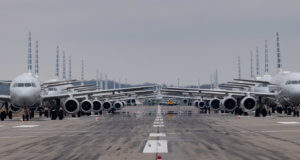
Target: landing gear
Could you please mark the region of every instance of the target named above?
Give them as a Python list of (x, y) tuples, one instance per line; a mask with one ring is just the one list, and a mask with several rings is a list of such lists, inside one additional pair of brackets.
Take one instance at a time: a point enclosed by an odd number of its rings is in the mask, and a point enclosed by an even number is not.
[(30, 115), (30, 110), (26, 108), (24, 108), (23, 121), (27, 120), (28, 122)]
[(48, 110), (45, 110), (44, 112), (44, 116), (48, 118), (49, 117), (49, 113)]
[(8, 114), (9, 119), (12, 119), (12, 111), (9, 111)]
[(63, 110), (59, 110), (58, 114), (59, 120), (62, 120), (64, 118), (64, 114)]
[(55, 109), (53, 110), (51, 110), (51, 120), (56, 120), (57, 118), (57, 113)]
[(2, 111), (0, 115), (0, 116), (1, 121), (5, 121), (4, 120), (6, 116), (6, 115), (5, 111)]

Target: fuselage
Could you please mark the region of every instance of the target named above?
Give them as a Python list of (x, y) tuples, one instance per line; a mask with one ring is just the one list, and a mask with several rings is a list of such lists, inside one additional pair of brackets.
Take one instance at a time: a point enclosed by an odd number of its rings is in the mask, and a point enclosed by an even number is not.
[(16, 107), (36, 107), (36, 105), (40, 104), (41, 98), (41, 88), (39, 80), (31, 73), (25, 73), (18, 76), (14, 79), (13, 79), (11, 84), (10, 85), (10, 91), (11, 103)]

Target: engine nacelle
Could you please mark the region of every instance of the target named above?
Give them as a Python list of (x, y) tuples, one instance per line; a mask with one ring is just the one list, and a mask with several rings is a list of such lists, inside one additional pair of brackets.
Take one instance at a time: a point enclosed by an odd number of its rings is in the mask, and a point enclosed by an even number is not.
[(112, 107), (112, 105), (110, 101), (105, 101), (103, 104), (103, 110), (106, 110), (107, 111), (111, 109)]
[(71, 114), (75, 114), (79, 111), (80, 107), (79, 103), (76, 99), (72, 98), (68, 98), (63, 104), (63, 108), (66, 113)]
[(241, 101), (241, 109), (245, 112), (250, 112), (255, 110), (257, 106), (257, 103), (255, 98), (250, 96), (248, 96), (244, 97)]
[(125, 107), (126, 105), (126, 101), (121, 101), (122, 105), (122, 107)]
[(220, 99), (216, 98), (214, 98), (210, 100), (209, 105), (212, 110), (219, 110), (221, 108)]
[(123, 104), (121, 102), (117, 101), (114, 103), (114, 108), (118, 110), (120, 110), (122, 108)]
[(194, 100), (194, 105), (197, 109), (199, 107), (198, 103), (199, 105), (199, 101), (197, 99), (195, 102)]
[(18, 106), (12, 105), (12, 103), (9, 107), (10, 110), (14, 113), (18, 113), (22, 111), (22, 108)]
[(205, 108), (205, 104), (206, 105), (204, 101), (200, 100), (198, 103), (198, 107), (201, 109)]
[(98, 112), (102, 110), (102, 106), (103, 106), (101, 101), (97, 100), (94, 100), (92, 101), (93, 105), (93, 109), (92, 107), (93, 112)]
[(184, 99), (182, 100), (183, 104), (187, 104), (188, 102), (188, 100), (186, 99)]
[(93, 103), (89, 100), (83, 100), (81, 103), (81, 107), (80, 107), (82, 112), (86, 113), (90, 113), (92, 111), (93, 107)]
[(226, 97), (221, 101), (222, 107), (225, 111), (230, 111), (228, 112), (234, 111), (237, 107), (237, 102), (235, 98), (231, 97)]

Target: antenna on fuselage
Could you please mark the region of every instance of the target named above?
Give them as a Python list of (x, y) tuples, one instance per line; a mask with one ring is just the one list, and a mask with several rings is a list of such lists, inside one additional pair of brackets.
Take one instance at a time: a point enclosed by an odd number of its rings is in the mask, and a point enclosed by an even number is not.
[(269, 70), (268, 65), (268, 51), (267, 40), (265, 40), (265, 74), (268, 74)]
[(38, 39), (36, 42), (36, 49), (35, 62), (35, 76), (38, 76), (39, 72), (39, 61), (38, 50), (39, 52), (38, 47)]
[(57, 46), (56, 54), (57, 52), (56, 57), (56, 74), (55, 74), (58, 81), (59, 77), (59, 46)]
[(31, 73), (32, 71), (32, 55), (31, 50), (32, 52), (31, 47), (31, 32), (29, 32), (28, 47), (28, 72)]
[(256, 47), (256, 76), (260, 76), (260, 71), (259, 58), (259, 54), (258, 47)]
[(283, 71), (282, 70), (281, 58), (280, 51), (279, 35), (279, 33), (278, 32), (276, 33), (277, 39), (277, 67), (279, 72)]

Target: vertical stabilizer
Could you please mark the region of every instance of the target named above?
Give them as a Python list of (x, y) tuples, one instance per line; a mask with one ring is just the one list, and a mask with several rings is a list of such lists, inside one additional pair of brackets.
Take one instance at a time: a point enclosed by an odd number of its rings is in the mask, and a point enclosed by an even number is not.
[(121, 88), (121, 78), (119, 78), (118, 87), (119, 88)]
[(114, 77), (114, 81), (113, 86), (115, 90), (116, 88), (116, 79)]
[(56, 74), (55, 74), (58, 81), (59, 77), (59, 46), (57, 46), (56, 54), (57, 52), (56, 57)]
[(65, 55), (65, 51), (63, 51), (63, 80), (66, 80), (66, 62)]
[(253, 53), (254, 52), (250, 51), (250, 76), (252, 80), (254, 78), (253, 71)]
[(282, 70), (281, 58), (280, 49), (279, 37), (279, 33), (278, 32), (276, 33), (277, 39), (277, 67), (279, 72), (283, 71)]
[(82, 59), (81, 64), (81, 80), (84, 81), (84, 61)]
[(31, 73), (32, 71), (32, 55), (31, 50), (32, 52), (31, 47), (31, 32), (29, 32), (28, 47), (28, 72)]
[(256, 47), (256, 76), (260, 76), (260, 71), (259, 58), (259, 54), (258, 47)]
[(38, 47), (38, 41), (36, 41), (36, 49), (35, 62), (35, 76), (38, 76), (39, 72), (39, 59), (38, 50), (39, 52)]
[(108, 83), (107, 74), (105, 74), (105, 90), (108, 89)]
[(99, 88), (99, 69), (97, 67), (96, 76), (96, 86), (98, 90)]
[(240, 60), (240, 56), (238, 56), (238, 78), (241, 79), (241, 67)]
[(73, 79), (72, 78), (72, 67), (71, 69), (72, 65), (71, 62), (72, 64), (71, 56), (69, 56), (69, 80)]
[(268, 51), (267, 40), (265, 40), (265, 74), (268, 74), (269, 73), (268, 62)]

